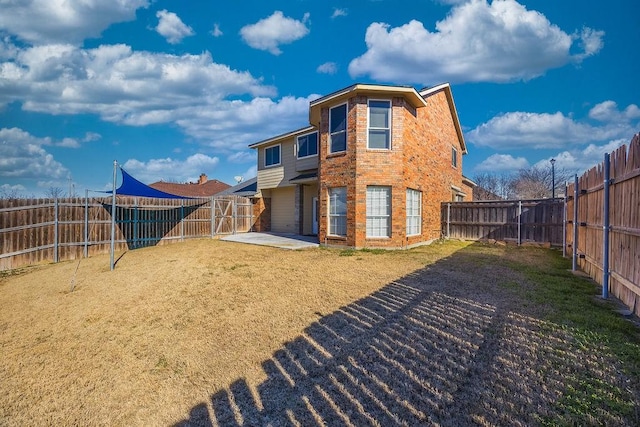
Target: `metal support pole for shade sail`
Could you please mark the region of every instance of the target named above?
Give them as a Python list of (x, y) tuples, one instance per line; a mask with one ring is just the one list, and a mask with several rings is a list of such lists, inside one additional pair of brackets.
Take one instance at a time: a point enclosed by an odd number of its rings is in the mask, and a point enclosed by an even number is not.
[(603, 229), (603, 265), (602, 298), (607, 299), (608, 295), (609, 269), (609, 236), (610, 220), (609, 216), (610, 172), (610, 154), (605, 152), (604, 159), (604, 190)]
[(117, 167), (117, 161), (114, 160), (113, 167), (113, 180), (112, 195), (111, 218), (111, 234), (110, 257), (110, 270), (114, 270), (114, 266), (115, 264), (114, 260), (115, 242), (115, 226), (116, 222), (115, 218), (116, 212), (116, 189)]

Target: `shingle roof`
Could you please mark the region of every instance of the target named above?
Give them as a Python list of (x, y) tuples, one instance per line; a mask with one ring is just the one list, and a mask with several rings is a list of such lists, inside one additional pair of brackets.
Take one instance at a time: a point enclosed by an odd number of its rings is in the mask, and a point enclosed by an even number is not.
[(200, 184), (198, 183), (185, 183), (185, 184), (160, 181), (150, 184), (150, 187), (172, 194), (188, 197), (210, 197), (230, 187), (230, 185), (214, 179)]

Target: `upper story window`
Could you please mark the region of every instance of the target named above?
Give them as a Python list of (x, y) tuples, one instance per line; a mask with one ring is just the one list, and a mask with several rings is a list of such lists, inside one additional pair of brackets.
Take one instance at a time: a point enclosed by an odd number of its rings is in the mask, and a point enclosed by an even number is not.
[(391, 148), (391, 102), (382, 100), (369, 100), (368, 104), (369, 108), (368, 133), (368, 148), (373, 149), (385, 149), (387, 150)]
[(265, 167), (280, 165), (281, 161), (281, 148), (280, 144), (265, 148)]
[(329, 114), (329, 129), (330, 137), (329, 152), (332, 153), (346, 151), (347, 137), (347, 104), (344, 104), (331, 108)]
[(457, 168), (457, 149), (454, 147), (452, 147), (452, 166), (455, 168)]
[(314, 132), (304, 135), (297, 137), (297, 157), (302, 158), (317, 155), (318, 151), (318, 132)]

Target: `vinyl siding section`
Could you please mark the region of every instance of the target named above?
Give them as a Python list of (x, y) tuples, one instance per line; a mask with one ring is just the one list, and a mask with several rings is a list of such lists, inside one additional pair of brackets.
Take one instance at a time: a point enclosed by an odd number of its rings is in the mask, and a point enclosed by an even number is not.
[(289, 180), (296, 176), (296, 159), (294, 147), (293, 138), (278, 142), (281, 146), (281, 165), (272, 167), (265, 167), (265, 149), (277, 144), (265, 146), (258, 149), (258, 171), (257, 175), (258, 181), (258, 190), (283, 187), (284, 186), (290, 186)]
[(305, 171), (313, 169), (317, 169), (318, 165), (318, 156), (316, 155), (317, 156), (312, 156), (303, 158), (301, 159), (297, 159), (295, 165), (296, 171)]

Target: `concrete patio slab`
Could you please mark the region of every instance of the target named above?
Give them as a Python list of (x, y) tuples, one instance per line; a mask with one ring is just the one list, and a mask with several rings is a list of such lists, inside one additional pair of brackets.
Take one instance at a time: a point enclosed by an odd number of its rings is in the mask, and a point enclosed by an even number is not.
[(319, 246), (317, 237), (313, 236), (304, 236), (291, 233), (268, 233), (248, 232), (222, 237), (221, 240), (224, 241), (250, 244), (268, 246), (286, 249), (296, 250), (301, 249), (315, 248)]

